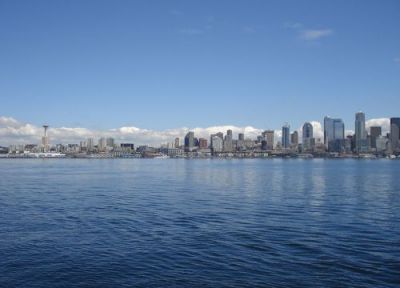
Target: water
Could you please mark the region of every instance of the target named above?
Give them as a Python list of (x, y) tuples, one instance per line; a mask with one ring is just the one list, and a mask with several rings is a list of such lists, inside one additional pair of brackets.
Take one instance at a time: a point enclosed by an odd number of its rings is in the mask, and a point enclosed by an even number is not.
[(96, 160), (49, 159), (0, 159), (0, 287), (268, 287), (399, 287), (400, 277), (400, 161), (378, 160), (167, 160), (123, 159)]

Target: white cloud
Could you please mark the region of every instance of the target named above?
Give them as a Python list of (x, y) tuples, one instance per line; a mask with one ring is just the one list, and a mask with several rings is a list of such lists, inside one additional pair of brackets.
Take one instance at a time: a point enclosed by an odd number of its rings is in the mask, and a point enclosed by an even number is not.
[(300, 38), (304, 40), (310, 41), (317, 40), (321, 38), (329, 36), (332, 34), (333, 34), (333, 30), (329, 29), (305, 29), (307, 30), (302, 30), (299, 35)]
[(390, 131), (390, 119), (388, 118), (378, 118), (376, 119), (371, 119), (366, 121), (366, 128), (369, 133), (369, 131), (370, 127), (374, 126), (378, 126), (382, 127), (382, 134), (384, 135)]
[[(245, 133), (246, 137), (254, 139), (261, 134), (262, 130), (250, 126), (244, 127), (240, 127), (229, 125), (223, 126), (215, 126), (204, 128), (198, 127), (190, 129), (186, 127), (164, 130), (160, 131), (154, 130), (144, 129), (132, 126), (105, 130), (92, 130), (80, 127), (49, 127), (48, 133), (51, 144), (64, 143), (78, 143), (89, 138), (94, 138), (95, 142), (101, 137), (113, 137), (118, 142), (132, 142), (138, 145), (146, 144), (153, 145), (158, 145), (162, 143), (171, 142), (177, 137), (182, 139), (188, 131), (195, 131), (196, 137), (202, 137), (209, 139), (210, 134), (221, 132), (225, 134), (228, 129), (232, 130), (235, 138), (240, 133)], [(42, 127), (20, 122), (13, 118), (9, 117), (0, 117), (0, 145), (7, 146), (11, 144), (26, 144), (30, 143), (35, 144), (39, 144), (43, 133)]]

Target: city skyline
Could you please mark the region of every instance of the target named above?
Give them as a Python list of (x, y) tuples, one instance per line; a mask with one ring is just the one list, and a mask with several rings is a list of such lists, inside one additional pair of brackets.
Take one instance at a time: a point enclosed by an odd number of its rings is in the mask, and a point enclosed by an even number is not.
[(341, 117), (351, 130), (354, 110), (368, 111), (368, 118), (396, 116), (399, 104), (400, 72), (399, 1), (335, 1), (330, 3), (317, 1), (251, 1), (200, 1), (158, 1), (156, 10), (149, 2), (129, 1), (108, 2), (104, 1), (1, 1), (0, 7), (0, 40), (0, 96), (3, 103), (0, 109), (0, 115), (37, 125), (48, 123), (53, 127), (85, 127), (91, 130), (108, 130), (132, 125), (153, 131), (161, 131), (178, 127), (206, 127), (225, 124), (240, 127), (279, 128), (286, 120), (297, 129), (304, 121), (321, 120), (323, 116)]
[[(50, 122), (45, 124), (50, 126), (49, 131), (49, 136), (51, 144), (62, 143), (78, 143), (83, 140), (89, 138), (99, 139), (105, 137), (111, 137), (120, 142), (134, 142), (139, 145), (158, 145), (173, 142), (176, 137), (183, 139), (188, 131), (193, 131), (197, 137), (201, 137), (209, 139), (210, 135), (220, 132), (224, 132), (232, 129), (234, 138), (238, 138), (239, 133), (244, 133), (245, 139), (255, 139), (265, 131), (270, 130), (274, 130), (274, 143), (279, 142), (282, 136), (282, 127), (287, 124), (290, 126), (290, 133), (297, 131), (299, 139), (302, 139), (302, 130), (305, 123), (312, 123), (313, 131), (313, 135), (315, 139), (321, 139), (324, 143), (324, 123), (322, 118), (322, 121), (305, 121), (297, 127), (291, 125), (290, 121), (283, 122), (280, 127), (260, 127), (248, 126), (240, 127), (232, 125), (222, 125), (206, 127), (181, 127), (162, 130), (153, 130), (131, 126), (127, 126), (105, 130), (94, 130), (82, 127), (53, 127)], [(4, 146), (16, 144), (37, 144), (41, 143), (43, 134), (43, 124), (36, 124), (21, 122), (11, 117), (0, 116), (0, 146)], [(385, 118), (369, 119), (366, 117), (365, 125), (366, 129), (375, 126), (381, 127), (383, 135), (390, 132), (390, 118)], [(354, 134), (356, 130), (347, 128), (353, 123), (344, 123), (345, 127), (345, 136)]]

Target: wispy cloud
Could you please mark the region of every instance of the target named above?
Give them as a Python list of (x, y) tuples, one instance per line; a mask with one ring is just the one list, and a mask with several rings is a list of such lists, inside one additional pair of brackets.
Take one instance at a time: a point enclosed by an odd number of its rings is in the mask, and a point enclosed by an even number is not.
[(185, 35), (192, 35), (190, 36), (197, 35), (201, 35), (205, 33), (205, 30), (204, 29), (192, 28), (184, 28), (179, 30), (179, 33)]
[(250, 26), (245, 26), (241, 28), (241, 32), (247, 34), (253, 34), (257, 31), (256, 30), (254, 27)]
[(171, 9), (170, 11), (169, 9), (169, 14), (170, 14), (174, 16), (181, 16), (185, 14), (181, 11), (176, 9)]
[(396, 63), (400, 63), (400, 57), (397, 57), (392, 60)]
[(292, 29), (301, 29), (303, 26), (303, 24), (298, 22), (285, 22), (284, 25), (285, 28)]
[(290, 29), (296, 31), (298, 38), (307, 41), (315, 41), (325, 37), (327, 37), (333, 34), (335, 32), (331, 29), (326, 28), (324, 29), (316, 29), (306, 28), (304, 24), (297, 22), (286, 22), (285, 21), (284, 26), (286, 29)]
[(300, 31), (299, 37), (304, 40), (310, 41), (317, 40), (321, 38), (329, 36), (333, 34), (333, 30), (329, 29), (308, 29)]

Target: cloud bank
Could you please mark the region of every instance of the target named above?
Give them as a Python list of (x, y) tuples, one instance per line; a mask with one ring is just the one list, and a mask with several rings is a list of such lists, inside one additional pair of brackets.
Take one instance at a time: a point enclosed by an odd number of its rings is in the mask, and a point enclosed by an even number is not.
[[(51, 144), (56, 144), (60, 143), (67, 144), (78, 143), (89, 138), (94, 138), (96, 144), (100, 137), (113, 137), (118, 143), (127, 142), (133, 143), (136, 145), (153, 145), (157, 146), (164, 143), (173, 142), (177, 137), (182, 140), (187, 132), (194, 131), (196, 137), (209, 139), (210, 134), (221, 132), (225, 134), (228, 129), (232, 130), (235, 139), (238, 133), (244, 133), (246, 138), (255, 139), (265, 130), (251, 126), (240, 127), (231, 125), (224, 125), (222, 126), (213, 126), (204, 128), (200, 127), (192, 128), (185, 127), (172, 129), (160, 130), (152, 130), (140, 128), (132, 126), (105, 130), (92, 130), (81, 127), (50, 127), (48, 134), (49, 134)], [(11, 117), (0, 116), (0, 146), (7, 146), (13, 144), (39, 144), (43, 133), (43, 127), (21, 122)], [(389, 118), (379, 118), (366, 121), (366, 128), (373, 126), (381, 126), (384, 134), (390, 130)], [(310, 121), (314, 129), (314, 137), (323, 139), (323, 127), (319, 121)], [(281, 135), (281, 128), (275, 131), (275, 142), (280, 141)], [(292, 127), (291, 131), (298, 130), (300, 140), (302, 136), (302, 126), (296, 129)], [(352, 134), (352, 131), (348, 130), (345, 135)]]

